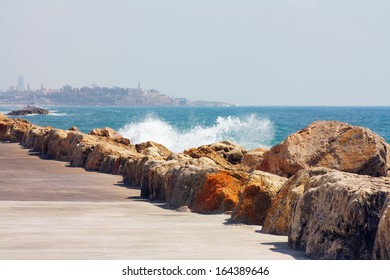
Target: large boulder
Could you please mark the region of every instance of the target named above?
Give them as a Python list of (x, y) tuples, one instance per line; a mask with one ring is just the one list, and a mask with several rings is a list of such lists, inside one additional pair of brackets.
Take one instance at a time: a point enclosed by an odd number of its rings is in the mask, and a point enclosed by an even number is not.
[(249, 167), (250, 169), (249, 171), (251, 172), (255, 170), (260, 170), (264, 157), (265, 152), (266, 152), (269, 150), (265, 148), (256, 148), (258, 149), (251, 150), (246, 152), (243, 156), (241, 160), (241, 164), (242, 164)]
[(137, 152), (145, 155), (150, 157), (162, 159), (166, 159), (171, 156), (172, 156), (172, 152), (168, 148), (161, 144), (151, 141), (150, 141), (138, 144), (135, 145), (135, 150), (136, 148)]
[(125, 163), (125, 159), (133, 155), (134, 151), (130, 148), (126, 148), (104, 142), (101, 142), (96, 145), (88, 155), (85, 163), (84, 168), (89, 171), (97, 171), (105, 173), (116, 174), (121, 174), (123, 171), (123, 166)]
[(119, 133), (113, 129), (108, 127), (103, 127), (105, 128), (96, 128), (90, 131), (89, 134), (106, 138), (121, 144), (128, 145), (130, 144), (130, 140), (126, 138), (125, 138)]
[(291, 227), (292, 215), (295, 209), (297, 203), (305, 191), (305, 187), (310, 180), (314, 180), (320, 176), (325, 174), (329, 171), (324, 168), (314, 168), (310, 169), (300, 170), (283, 185), (273, 200), (266, 214), (262, 230), (265, 233), (280, 235), (288, 235)]
[(10, 126), (13, 124), (14, 120), (9, 118), (4, 115), (0, 113), (0, 140), (3, 141), (10, 141), (11, 137), (10, 132)]
[(187, 206), (192, 209), (195, 201), (195, 199), (205, 184), (208, 175), (217, 173), (221, 168), (208, 158), (203, 157), (198, 159), (192, 159), (183, 162), (170, 168), (165, 175), (166, 179), (165, 184), (166, 194), (166, 201), (168, 205), (174, 208), (178, 208), (183, 206)]
[[(281, 200), (274, 199), (272, 206), (267, 214), (266, 220), (270, 223), (270, 219), (277, 222), (278, 218), (270, 217), (278, 202), (282, 210), (277, 212), (284, 216), (286, 210), (291, 210), (287, 225), (289, 245), (295, 248), (305, 250), (307, 255), (316, 259), (370, 259), (372, 255), (374, 244), (383, 207), (387, 198), (390, 194), (390, 178), (383, 177), (381, 178), (352, 174), (324, 168), (315, 168), (301, 171), (288, 181), (278, 194), (284, 195)], [(297, 191), (293, 200), (287, 192)]]
[(214, 174), (208, 174), (205, 179), (204, 183), (200, 190), (196, 196), (194, 202), (190, 207), (194, 212), (210, 214), (224, 213), (228, 211), (232, 211), (238, 202), (243, 184), (247, 179), (247, 173), (235, 173), (227, 171), (222, 171)]
[(10, 138), (10, 142), (21, 142), (25, 133), (32, 127), (32, 124), (26, 120), (21, 119), (17, 119), (13, 121), (14, 122), (10, 125), (9, 130)]
[(345, 123), (334, 121), (316, 121), (305, 128), (289, 136), (279, 145), (272, 147), (270, 151), (264, 154), (264, 159), (261, 166), (261, 170), (286, 177), (290, 177), (300, 170), (311, 167), (325, 167), (347, 172), (373, 176), (385, 176), (389, 168), (389, 156), (390, 150), (389, 146), (384, 139), (366, 128), (354, 126)]
[(240, 223), (262, 225), (268, 209), (272, 201), (287, 179), (273, 174), (260, 171), (253, 171), (251, 174), (243, 189), (237, 206), (235, 207), (230, 220), (233, 222)]
[(245, 149), (238, 145), (232, 142), (228, 141), (222, 141), (212, 144), (208, 145), (204, 145), (197, 148), (192, 148), (184, 151), (184, 154), (189, 156), (193, 158), (197, 158), (206, 157), (214, 161), (218, 165), (224, 169), (234, 171), (248, 171), (249, 167), (245, 165), (241, 164), (241, 160), (246, 153)]
[(377, 259), (390, 260), (390, 196), (388, 196), (384, 206), (382, 210), (381, 216), (378, 227), (377, 235), (375, 241), (373, 256), (374, 259)]
[(42, 155), (47, 154), (47, 150), (48, 136), (51, 131), (53, 128), (49, 126), (47, 127), (36, 126), (34, 125), (24, 134), (21, 142), (22, 146), (33, 150), (38, 152)]

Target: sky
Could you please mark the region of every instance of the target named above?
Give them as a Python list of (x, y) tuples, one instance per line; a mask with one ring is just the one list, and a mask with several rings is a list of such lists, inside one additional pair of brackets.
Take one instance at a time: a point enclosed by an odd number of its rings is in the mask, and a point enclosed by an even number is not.
[(279, 106), (356, 106), (377, 105), (390, 106), (390, 1), (384, 0), (168, 0), (0, 0), (0, 89), (7, 90), (10, 85), (16, 85), (16, 79), (20, 74), (33, 90), (41, 87), (41, 83), (47, 88), (59, 88), (67, 84), (77, 87), (96, 85), (100, 86), (137, 87), (139, 80), (143, 89), (156, 89), (169, 96), (184, 97), (194, 100), (222, 101), (239, 105)]

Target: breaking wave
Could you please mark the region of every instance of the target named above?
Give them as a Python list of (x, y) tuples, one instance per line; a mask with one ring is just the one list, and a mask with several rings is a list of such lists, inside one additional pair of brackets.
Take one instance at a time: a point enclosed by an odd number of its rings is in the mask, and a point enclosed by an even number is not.
[(270, 146), (274, 135), (274, 125), (269, 119), (263, 118), (259, 118), (254, 114), (242, 117), (232, 117), (234, 116), (223, 117), (219, 116), (211, 126), (204, 126), (195, 124), (189, 125), (187, 129), (181, 130), (175, 127), (171, 124), (154, 116), (148, 116), (143, 120), (139, 122), (134, 122), (127, 124), (122, 128), (119, 131), (123, 136), (130, 139), (131, 143), (135, 144), (150, 141), (161, 143), (174, 152), (181, 152), (186, 149), (225, 140), (230, 140), (242, 146), (247, 149), (252, 149), (260, 147), (266, 147)]
[(56, 110), (50, 110), (49, 113), (50, 115), (55, 116), (68, 116), (69, 114), (63, 112), (59, 112)]

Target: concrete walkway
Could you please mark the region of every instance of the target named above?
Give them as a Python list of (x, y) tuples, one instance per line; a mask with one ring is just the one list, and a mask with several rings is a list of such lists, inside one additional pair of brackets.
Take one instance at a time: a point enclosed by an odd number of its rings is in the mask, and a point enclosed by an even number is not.
[(126, 188), (121, 182), (122, 177), (92, 172), (87, 172), (80, 168), (67, 167), (67, 163), (49, 160), (43, 160), (17, 144), (0, 142), (0, 259), (159, 259), (300, 259), (305, 258), (302, 252), (292, 250), (286, 245), (287, 237), (262, 234), (259, 226), (225, 225), (227, 215), (201, 215), (193, 213), (182, 213), (164, 208), (163, 204), (152, 203), (139, 199), (139, 190)]

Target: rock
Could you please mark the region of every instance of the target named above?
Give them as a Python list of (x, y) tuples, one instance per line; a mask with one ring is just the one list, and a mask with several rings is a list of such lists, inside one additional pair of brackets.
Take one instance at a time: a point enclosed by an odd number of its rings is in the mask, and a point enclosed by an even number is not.
[(31, 123), (26, 120), (20, 119), (16, 119), (10, 127), (9, 131), (10, 135), (10, 142), (21, 142), (24, 135), (31, 127), (32, 126)]
[(15, 119), (9, 118), (5, 116), (2, 114), (0, 114), (0, 140), (5, 141), (15, 142), (19, 142), (22, 140), (24, 133), (25, 133), (29, 130), (32, 125), (28, 121), (21, 119)]
[(255, 170), (260, 170), (262, 162), (264, 157), (264, 153), (268, 151), (268, 149), (264, 148), (259, 148), (249, 151), (247, 151), (246, 154), (244, 154), (241, 160), (241, 162), (242, 164), (247, 166), (250, 168), (249, 172), (251, 172)]
[(293, 188), (284, 188), (289, 185), (295, 185), (295, 190), (303, 188), (303, 193), (294, 205), (290, 204), (291, 214), (291, 223), (288, 238), (290, 247), (304, 250), (309, 257), (316, 259), (370, 259), (372, 254), (380, 216), (386, 199), (390, 193), (390, 179), (385, 177), (379, 178), (354, 174), (323, 168), (315, 168), (308, 170), (303, 170), (287, 182), (280, 192)]
[(314, 168), (310, 169), (300, 170), (283, 185), (273, 200), (266, 214), (262, 230), (261, 232), (279, 235), (288, 235), (290, 230), (293, 212), (298, 201), (301, 197), (303, 195), (306, 184), (313, 178), (326, 174), (328, 170), (324, 168)]
[(49, 110), (42, 108), (34, 106), (32, 106), (28, 105), (28, 106), (22, 109), (12, 111), (6, 115), (22, 115), (39, 114), (49, 114)]
[(77, 127), (76, 126), (72, 126), (67, 130), (74, 131), (79, 131)]
[(318, 121), (311, 124), (305, 128), (289, 136), (280, 144), (271, 148), (272, 149), (264, 154), (264, 159), (261, 166), (261, 170), (282, 176), (289, 177), (295, 174), (299, 170), (311, 167), (325, 167), (347, 172), (373, 176), (385, 176), (389, 167), (389, 146), (384, 139), (366, 128), (359, 127), (336, 121)]
[(176, 165), (169, 169), (165, 176), (166, 178), (165, 184), (166, 194), (166, 201), (169, 207), (178, 208), (182, 206), (187, 206), (192, 210), (195, 198), (205, 184), (207, 175), (219, 172), (220, 168), (211, 160), (207, 158), (200, 158), (198, 159), (192, 159)]
[[(146, 197), (153, 200), (166, 201), (168, 189), (167, 183), (168, 179), (167, 175), (170, 170), (176, 166), (180, 165), (179, 161), (173, 160), (166, 161), (164, 160), (152, 160), (147, 162), (144, 166), (144, 172), (146, 169), (146, 173), (147, 178), (147, 183), (143, 184), (141, 188), (141, 196)], [(146, 180), (142, 180), (145, 182)]]
[(242, 147), (234, 143), (227, 141), (222, 141), (210, 145), (206, 145), (196, 148), (189, 149), (184, 151), (184, 155), (185, 154), (193, 158), (198, 158), (205, 157), (209, 158), (224, 169), (234, 171), (247, 171), (250, 169), (246, 166), (241, 164), (241, 160), (243, 156), (246, 152)]
[(250, 174), (249, 179), (244, 185), (238, 204), (234, 209), (230, 221), (240, 223), (262, 225), (267, 211), (270, 206), (272, 201), (287, 179), (276, 175), (260, 171), (255, 171)]
[(120, 134), (111, 128), (107, 127), (103, 127), (105, 128), (96, 128), (89, 132), (90, 135), (93, 135), (107, 138), (121, 144), (128, 145), (130, 144), (130, 140), (126, 138), (125, 138)]
[(379, 222), (377, 234), (375, 241), (373, 253), (373, 259), (377, 259), (388, 260), (390, 259), (390, 196), (388, 196), (385, 203), (380, 216), (381, 217)]
[(200, 213), (212, 214), (223, 213), (233, 210), (238, 203), (243, 183), (247, 178), (247, 174), (236, 174), (226, 171), (222, 171), (215, 174), (208, 174), (205, 179), (204, 183), (197, 195), (196, 195), (194, 203), (190, 207), (192, 211)]
[(10, 126), (13, 124), (14, 120), (9, 118), (4, 115), (0, 113), (0, 140), (5, 141), (10, 141), (11, 137), (10, 132)]
[(47, 150), (48, 136), (50, 132), (53, 128), (51, 127), (46, 127), (36, 126), (34, 125), (24, 134), (21, 143), (23, 147), (29, 148), (35, 151), (37, 151), (42, 155), (43, 155), (47, 154)]
[(163, 145), (161, 144), (150, 141), (144, 143), (136, 144), (135, 147), (138, 153), (141, 153), (147, 156), (150, 156), (156, 158), (166, 159), (172, 155), (172, 151), (171, 151)]

